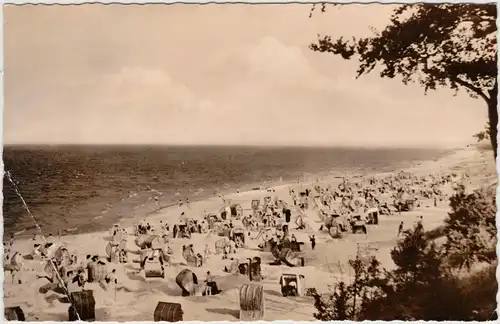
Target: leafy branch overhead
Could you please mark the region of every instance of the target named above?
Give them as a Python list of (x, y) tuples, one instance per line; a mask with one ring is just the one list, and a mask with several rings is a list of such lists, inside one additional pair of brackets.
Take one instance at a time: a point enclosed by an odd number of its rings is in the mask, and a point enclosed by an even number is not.
[(426, 90), (435, 89), (437, 85), (450, 86), (456, 90), (459, 86), (466, 86), (474, 95), (483, 97), (487, 95), (484, 90), (493, 88), (497, 73), (496, 38), (496, 5), (445, 4), (439, 5), (421, 3), (414, 5), (403, 5), (394, 12), (387, 27), (381, 32), (376, 32), (375, 37), (346, 40), (342, 37), (334, 41), (330, 36), (320, 36), (318, 42), (310, 45), (311, 49), (320, 52), (328, 52), (339, 55), (348, 60), (355, 54), (359, 55), (360, 66), (357, 71), (358, 77), (372, 71), (378, 64), (381, 68), (380, 77), (393, 78), (399, 74), (405, 84), (411, 81), (417, 81), (424, 85)]
[[(403, 83), (417, 82), (423, 86), (426, 92), (441, 86), (457, 90), (462, 86), (473, 98), (482, 98), (488, 105), (488, 114), (491, 127), (489, 131), (493, 147), (496, 151), (496, 127), (498, 122), (497, 101), (498, 86), (497, 81), (497, 57), (496, 22), (497, 10), (495, 4), (432, 4), (421, 3), (402, 5), (395, 10), (391, 16), (388, 25), (381, 31), (375, 31), (371, 37), (347, 39), (343, 37), (335, 39), (327, 35), (318, 35), (318, 40), (309, 46), (314, 51), (334, 54), (346, 59), (359, 59), (357, 77), (377, 70), (382, 78), (391, 78), (400, 77)], [(322, 4), (322, 13), (327, 9)]]

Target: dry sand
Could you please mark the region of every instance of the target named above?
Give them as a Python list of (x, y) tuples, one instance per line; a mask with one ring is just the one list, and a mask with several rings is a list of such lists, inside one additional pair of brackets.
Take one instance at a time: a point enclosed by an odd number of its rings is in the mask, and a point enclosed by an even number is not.
[[(325, 233), (315, 233), (318, 242), (315, 251), (311, 251), (307, 233), (294, 231), (299, 241), (305, 241), (304, 249), (307, 255), (305, 268), (293, 268), (267, 265), (272, 259), (271, 254), (257, 251), (257, 240), (248, 240), (249, 249), (240, 249), (236, 257), (261, 256), (264, 262), (262, 269), (266, 308), (265, 320), (313, 320), (314, 308), (310, 297), (285, 298), (281, 296), (279, 278), (282, 273), (299, 273), (305, 276), (306, 287), (315, 287), (319, 293), (328, 292), (328, 285), (340, 278), (348, 279), (349, 273), (346, 263), (349, 259), (355, 257), (358, 243), (370, 245), (383, 265), (390, 268), (393, 264), (388, 252), (395, 245), (399, 221), (404, 221), (406, 227), (411, 227), (417, 216), (423, 215), (423, 227), (427, 230), (440, 226), (448, 211), (447, 201), (434, 208), (429, 200), (416, 210), (399, 215), (381, 216), (379, 226), (369, 226), (367, 234), (350, 234), (339, 240), (334, 240)], [(132, 274), (133, 268), (138, 269), (138, 263), (118, 264), (109, 264), (109, 269), (117, 268), (119, 285), (125, 288), (116, 292), (105, 291), (96, 284), (86, 284), (85, 289), (93, 289), (96, 302), (96, 320), (101, 321), (152, 321), (154, 309), (159, 301), (182, 303), (185, 321), (239, 321), (239, 287), (249, 280), (243, 276), (226, 274), (223, 270), (224, 266), (230, 264), (231, 260), (221, 260), (221, 255), (212, 255), (203, 267), (192, 269), (202, 281), (209, 269), (223, 291), (220, 295), (204, 297), (198, 296), (180, 297), (181, 290), (175, 283), (175, 277), (186, 265), (175, 265), (167, 269), (165, 279), (144, 279), (143, 275)], [(40, 320), (67, 321), (68, 304), (58, 302), (58, 294), (50, 292), (43, 295), (37, 290), (48, 282), (44, 279), (37, 279), (35, 274), (43, 274), (44, 261), (25, 261), (26, 270), (22, 275), (23, 284), (12, 284), (9, 275), (5, 275), (4, 294), (5, 306), (22, 306), (28, 321)], [(472, 187), (496, 182), (495, 169), (491, 152), (482, 152), (473, 147), (453, 153), (439, 160), (418, 164), (407, 170), (421, 175), (452, 171), (469, 174)], [(70, 250), (78, 251), (80, 260), (90, 253), (105, 256), (105, 247), (109, 239), (108, 231), (61, 237)], [(190, 217), (202, 219), (205, 211), (218, 211), (222, 204), (220, 199), (215, 198), (192, 203), (190, 208), (171, 207), (149, 217), (151, 223), (158, 224), (161, 219), (172, 225), (178, 221), (181, 212), (185, 211)], [(203, 254), (206, 243), (213, 251), (215, 241), (221, 237), (215, 235), (193, 234), (191, 239), (173, 239), (171, 245), (176, 257), (174, 262), (182, 262), (181, 247), (186, 244), (194, 244), (195, 251)], [(265, 197), (267, 192), (252, 191), (225, 196), (234, 202), (241, 203), (244, 209), (250, 209), (250, 200)], [(25, 239), (14, 242), (13, 250), (27, 254), (31, 252), (33, 240)], [(287, 186), (275, 187), (275, 195), (291, 204)], [(133, 241), (135, 237), (129, 236), (128, 245), (129, 250), (138, 250)], [(340, 180), (332, 178), (322, 178), (321, 183), (334, 183)], [(132, 220), (121, 222), (131, 232)], [(294, 184), (296, 188), (307, 184)], [(313, 222), (314, 215), (308, 221)]]

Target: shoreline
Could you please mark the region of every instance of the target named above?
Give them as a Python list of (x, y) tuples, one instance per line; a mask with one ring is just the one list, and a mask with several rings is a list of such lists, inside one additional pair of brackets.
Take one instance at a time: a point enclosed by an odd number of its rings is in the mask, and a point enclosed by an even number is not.
[[(278, 178), (274, 179), (244, 183), (237, 183), (230, 185), (221, 183), (207, 188), (191, 188), (176, 197), (172, 189), (153, 186), (157, 189), (147, 190), (141, 188), (131, 191), (121, 198), (107, 199), (103, 195), (100, 213), (96, 210), (86, 214), (85, 207), (80, 207), (80, 211), (74, 214), (63, 215), (56, 217), (50, 222), (51, 215), (35, 211), (33, 215), (42, 227), (43, 235), (56, 235), (59, 230), (49, 224), (59, 223), (64, 224), (64, 219), (70, 219), (69, 226), (62, 229), (62, 236), (106, 231), (115, 223), (129, 223), (135, 220), (155, 215), (178, 205), (178, 198), (184, 199), (188, 198), (191, 204), (201, 201), (210, 201), (220, 199), (214, 194), (215, 190), (224, 196), (230, 196), (238, 192), (260, 192), (252, 188), (261, 187), (273, 188), (283, 186), (297, 186), (297, 179), (301, 179), (302, 185), (313, 183), (317, 179), (332, 179), (346, 177), (357, 177), (365, 175), (384, 173), (389, 173), (392, 166), (384, 165), (377, 168), (373, 167), (365, 167), (361, 164), (350, 166), (352, 168), (342, 167), (319, 171), (314, 173), (303, 173), (298, 176), (291, 174), (280, 181)], [(13, 225), (12, 229), (4, 230), (4, 236), (8, 237), (13, 233), (18, 239), (29, 238), (34, 234), (40, 235), (33, 221), (25, 219), (22, 223), (27, 222), (24, 227)], [(441, 151), (438, 157), (431, 160), (424, 160), (395, 162), (395, 168), (404, 169), (414, 164), (441, 159), (445, 156), (458, 150)], [(154, 200), (155, 190), (161, 191), (159, 205), (156, 205)], [(76, 220), (77, 214), (86, 219), (81, 224)], [(24, 217), (29, 217), (22, 205)], [(85, 202), (81, 202), (79, 206), (85, 206)], [(130, 193), (139, 195), (131, 197)]]
[[(186, 266), (180, 251), (185, 244), (193, 244), (195, 251), (202, 251), (207, 246), (213, 247), (219, 236), (208, 234), (193, 234), (192, 239), (175, 239), (168, 244), (174, 252), (172, 266), (165, 268), (165, 279), (146, 279), (130, 272), (137, 268), (132, 259), (126, 264), (107, 263), (108, 270), (117, 268), (117, 275), (125, 290), (117, 291), (114, 298), (112, 291), (104, 290), (93, 283), (86, 284), (84, 288), (93, 290), (96, 301), (96, 312), (99, 321), (144, 321), (149, 319), (158, 301), (180, 303), (185, 311), (184, 321), (237, 321), (239, 317), (231, 315), (238, 307), (238, 292), (241, 285), (249, 281), (245, 276), (229, 274), (223, 271), (224, 266), (230, 266), (233, 261), (221, 259), (216, 255), (209, 257), (201, 268)], [(239, 250), (233, 257), (240, 260), (256, 256), (262, 257), (262, 273), (265, 279), (259, 283), (265, 287), (266, 320), (290, 320), (290, 312), (294, 313), (293, 320), (313, 320), (314, 306), (309, 296), (293, 299), (283, 298), (280, 293), (279, 278), (283, 273), (298, 273), (306, 276), (306, 287), (315, 287), (319, 293), (328, 293), (325, 283), (337, 280), (349, 280), (348, 261), (356, 256), (359, 246), (376, 247), (375, 255), (385, 269), (389, 269), (394, 265), (389, 253), (397, 240), (397, 226), (403, 220), (408, 228), (419, 216), (424, 215), (424, 227), (427, 231), (441, 226), (449, 211), (449, 205), (446, 201), (435, 207), (428, 206), (428, 202), (413, 211), (400, 215), (380, 216), (380, 224), (369, 229), (368, 235), (348, 235), (342, 239), (332, 239), (327, 233), (317, 232), (317, 222), (314, 217), (310, 218), (311, 231), (294, 231), (298, 241), (305, 242), (303, 251), (307, 257), (305, 267), (293, 268), (282, 265), (276, 266), (268, 265), (273, 259), (271, 253), (260, 251), (257, 247), (258, 241), (252, 239), (256, 233), (248, 237), (248, 248)], [(6, 306), (22, 306), (28, 320), (47, 321), (67, 320), (67, 304), (60, 303), (54, 294), (38, 294), (39, 288), (47, 282), (36, 278), (35, 274), (43, 273), (44, 262), (30, 261), (29, 265), (34, 269), (23, 274), (23, 285), (12, 284), (8, 275), (4, 282), (4, 302)], [(455, 167), (459, 167), (461, 173), (477, 172), (477, 185), (483, 184), (487, 172), (479, 167), (492, 164), (493, 159), (488, 160), (475, 149), (458, 150), (439, 159), (430, 161), (419, 161), (409, 168), (399, 168), (391, 172), (369, 173), (377, 177), (403, 170), (419, 175), (442, 173), (445, 168), (449, 173)], [(182, 297), (175, 281), (176, 275), (185, 268), (191, 269), (199, 278), (203, 278), (209, 270), (223, 291), (221, 295), (205, 297)], [(105, 248), (111, 238), (108, 231), (72, 234), (61, 236), (62, 242), (69, 250), (77, 252), (79, 260), (84, 260), (86, 253), (106, 257)], [(202, 218), (205, 210), (209, 212), (221, 209), (222, 203), (218, 197), (191, 202), (191, 210), (174, 206), (166, 208), (147, 217), (148, 221), (155, 226), (161, 220), (174, 225), (183, 210), (191, 218)], [(276, 192), (270, 193), (253, 190), (227, 194), (226, 198), (242, 205), (245, 215), (253, 198), (261, 198), (266, 195), (276, 195), (288, 203), (291, 199), (288, 193), (288, 187), (310, 186), (313, 182), (285, 183), (272, 187)], [(14, 242), (12, 252), (30, 253), (34, 243), (31, 239), (20, 238)], [(133, 260), (138, 247), (134, 244), (134, 235), (129, 235), (126, 246)], [(341, 180), (335, 174), (321, 179), (320, 183), (334, 183)], [(308, 236), (316, 233), (317, 245), (316, 250), (311, 250)], [(128, 231), (134, 220), (126, 218), (119, 224)]]
[[(262, 188), (258, 190), (253, 189), (241, 191), (235, 187), (224, 190), (218, 191), (222, 197), (236, 203), (234, 197), (245, 197), (253, 195), (261, 197), (267, 194), (266, 190), (282, 190), (286, 188), (296, 188), (305, 186), (309, 186), (315, 183), (334, 183), (340, 181), (343, 177), (350, 178), (367, 177), (371, 176), (382, 177), (392, 173), (404, 171), (416, 173), (423, 172), (428, 169), (447, 161), (453, 163), (454, 158), (465, 156), (469, 156), (468, 152), (478, 152), (478, 148), (473, 147), (467, 148), (458, 148), (440, 157), (429, 160), (425, 160), (409, 162), (410, 166), (396, 168), (394, 171), (382, 171), (372, 170), (365, 172), (358, 170), (347, 171), (343, 170), (331, 170), (309, 175), (307, 178), (302, 178), (300, 182), (296, 181), (275, 180), (275, 181), (264, 182), (265, 186), (256, 182), (237, 186), (240, 188)], [(180, 207), (173, 201), (140, 215), (116, 219), (115, 224), (119, 224), (129, 230), (132, 225), (143, 219), (154, 221), (158, 219), (163, 215), (167, 215), (175, 211), (181, 212), (187, 210), (186, 206)], [(218, 203), (217, 213), (222, 208), (223, 204), (220, 197), (212, 195), (207, 197), (189, 197), (191, 209), (195, 206), (200, 205), (212, 205)], [(63, 229), (61, 237), (65, 238), (93, 234), (100, 234), (107, 233), (107, 229), (86, 231), (79, 233), (71, 233), (71, 229)], [(28, 238), (34, 233), (26, 234), (21, 233), (15, 241), (27, 240), (32, 241)], [(208, 210), (204, 208), (208, 213), (215, 213), (215, 209)], [(98, 218), (107, 217), (106, 216), (95, 216), (94, 219)], [(33, 223), (30, 228), (36, 227)], [(194, 218), (201, 218), (199, 215)], [(45, 231), (43, 235), (48, 235)], [(37, 237), (41, 234), (36, 233)], [(55, 232), (51, 235), (55, 236)], [(209, 189), (213, 191), (216, 189)]]

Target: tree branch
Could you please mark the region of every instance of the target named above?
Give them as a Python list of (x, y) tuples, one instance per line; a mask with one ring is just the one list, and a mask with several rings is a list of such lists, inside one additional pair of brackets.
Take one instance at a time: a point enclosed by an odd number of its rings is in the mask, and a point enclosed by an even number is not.
[(486, 103), (488, 103), (490, 99), (481, 89), (463, 80), (458, 77), (451, 77), (450, 75), (450, 80), (453, 82), (455, 82), (471, 90), (474, 92), (486, 101)]

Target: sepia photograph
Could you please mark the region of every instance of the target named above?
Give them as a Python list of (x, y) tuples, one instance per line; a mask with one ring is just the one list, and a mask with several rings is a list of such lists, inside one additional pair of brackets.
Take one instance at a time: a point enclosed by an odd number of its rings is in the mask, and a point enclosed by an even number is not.
[(4, 5), (3, 209), (4, 319), (10, 321), (182, 322), (187, 321), (392, 321), (493, 321), (497, 318), (497, 232), (496, 223), (498, 92), (496, 3), (339, 4), (334, 3), (230, 4), (156, 4)]

